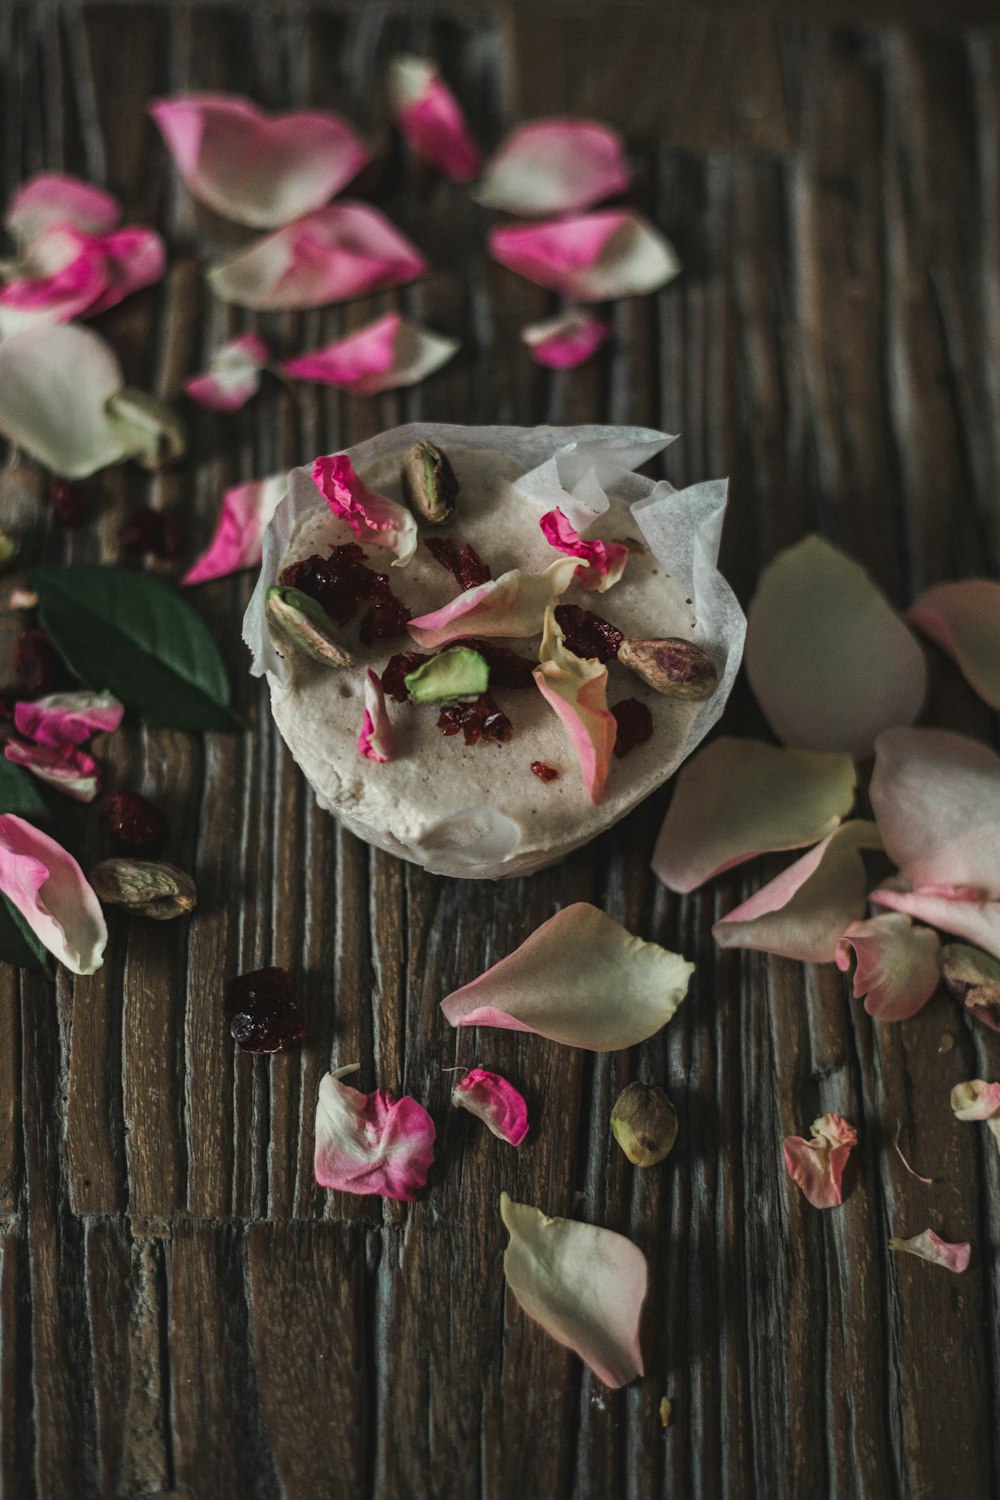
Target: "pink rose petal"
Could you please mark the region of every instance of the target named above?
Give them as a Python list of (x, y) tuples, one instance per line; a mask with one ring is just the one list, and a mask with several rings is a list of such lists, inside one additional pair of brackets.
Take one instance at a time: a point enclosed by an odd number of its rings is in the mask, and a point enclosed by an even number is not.
[(856, 960), (853, 989), (855, 998), (865, 997), (865, 1008), (868, 1013), (885, 1022), (899, 1021), (916, 1014), (929, 1001), (941, 978), (940, 941), (936, 933), (926, 927), (915, 927), (908, 917), (893, 913), (850, 924), (837, 945), (836, 964), (845, 973), (850, 967), (849, 949), (853, 949)]
[(133, 292), (160, 279), (165, 268), (165, 250), (159, 235), (147, 228), (125, 228), (104, 236), (90, 236), (68, 226), (56, 226), (45, 231), (32, 245), (18, 276), (10, 279), (0, 295), (0, 326), (7, 335), (23, 327), (70, 321), (74, 316), (93, 316), (117, 304)]
[(314, 1168), (316, 1179), (321, 1186), (360, 1195), (373, 1195), (411, 1202), (424, 1185), (433, 1160), (434, 1124), (425, 1108), (409, 1095), (395, 1100), (390, 1092), (381, 1089), (367, 1095), (339, 1082), (343, 1075), (358, 1071), (358, 1063), (325, 1075), (321, 1082), (316, 1116)]
[(199, 584), (243, 569), (260, 567), (264, 533), (287, 490), (287, 476), (283, 473), (242, 484), (226, 491), (223, 496), (221, 511), (214, 535), (208, 547), (181, 580), (183, 586)]
[(870, 900), (875, 904), (903, 914), (916, 920), (964, 938), (996, 957), (1000, 957), (1000, 900), (985, 899), (977, 892), (961, 888), (936, 887), (909, 889), (903, 881), (888, 880), (870, 894)]
[(100, 968), (107, 939), (107, 930), (100, 904), (75, 859), (51, 838), (13, 814), (0, 815), (0, 890), (18, 911), (41, 943), (75, 974), (90, 974)]
[(550, 605), (546, 612), (538, 665), (532, 675), (541, 693), (560, 719), (569, 737), (592, 802), (602, 801), (617, 734), (617, 723), (607, 706), (608, 667), (596, 660), (579, 658), (565, 647), (563, 633), (555, 618), (554, 607)]
[(548, 1217), (529, 1205), (514, 1203), (504, 1191), (500, 1199), (501, 1215), (511, 1238), (504, 1256), (505, 1279), (520, 1307), (557, 1341), (579, 1355), (605, 1385), (616, 1389), (644, 1373), (640, 1341), (640, 1317), (647, 1290), (648, 1270), (645, 1256), (629, 1239), (608, 1230), (569, 1219)]
[(364, 203), (345, 200), (311, 213), (210, 268), (206, 276), (222, 300), (258, 310), (308, 308), (348, 299), (410, 281), (426, 272), (426, 264), (414, 246), (378, 211)]
[(899, 1143), (900, 1127), (897, 1126), (896, 1137), (894, 1141), (894, 1148), (904, 1168), (911, 1177), (925, 1185), (933, 1185), (933, 1179), (918, 1173), (912, 1166), (903, 1152)]
[(114, 197), (99, 187), (68, 175), (56, 173), (40, 173), (28, 180), (10, 199), (4, 220), (5, 226), (23, 250), (45, 231), (55, 226), (69, 226), (88, 234), (99, 235), (109, 233), (118, 223), (121, 216), (120, 206)]
[(442, 366), (458, 349), (458, 343), (405, 320), (399, 314), (391, 313), (320, 349), (287, 362), (283, 368), (287, 376), (350, 389), (361, 395), (371, 395), (389, 389), (415, 384)]
[(597, 1051), (621, 1050), (647, 1039), (668, 1022), (685, 995), (694, 966), (676, 954), (635, 937), (598, 909), (586, 903), (573, 903), (542, 924), (519, 948), (467, 985), (447, 996), (440, 1006), (452, 1026), (491, 1026), (535, 1033), (561, 1043)]
[(904, 1252), (944, 1267), (955, 1273), (965, 1272), (970, 1262), (971, 1246), (967, 1243), (951, 1243), (943, 1240), (933, 1231), (928, 1229), (910, 1239), (890, 1238), (889, 1249), (895, 1252)]
[(402, 54), (391, 60), (389, 72), (390, 105), (393, 118), (402, 136), (414, 154), (456, 181), (466, 183), (478, 174), (481, 161), (480, 153), (470, 133), (462, 110), (454, 96), (432, 65), (417, 57)]
[(908, 620), (951, 656), (974, 691), (991, 707), (1000, 710), (1000, 582), (988, 579), (970, 579), (939, 584), (922, 593), (907, 613)]
[(393, 733), (385, 702), (385, 697), (379, 676), (369, 667), (366, 671), (364, 694), (365, 707), (358, 742), (358, 749), (361, 756), (381, 764), (393, 759)]
[(327, 501), (331, 514), (345, 521), (359, 541), (388, 548), (397, 553), (392, 566), (403, 566), (412, 558), (418, 540), (416, 522), (411, 512), (405, 507), (371, 489), (360, 479), (346, 454), (341, 453), (319, 457), (315, 460), (312, 471), (313, 482)]
[(605, 592), (621, 579), (630, 552), (627, 546), (612, 541), (584, 540), (558, 507), (541, 516), (539, 526), (550, 545), (568, 555), (580, 559), (584, 565), (577, 568), (574, 576), (576, 583), (586, 590)]
[(508, 135), (488, 162), (473, 197), (483, 206), (525, 216), (573, 213), (628, 190), (630, 174), (621, 137), (610, 127), (593, 121), (553, 118), (518, 126)]
[(524, 327), (521, 332), (522, 341), (528, 346), (535, 361), (544, 366), (556, 369), (575, 368), (592, 357), (597, 350), (611, 335), (611, 324), (580, 311), (573, 310)]
[(209, 370), (193, 377), (185, 382), (184, 390), (191, 399), (210, 410), (231, 413), (241, 408), (259, 390), (261, 369), (268, 363), (270, 352), (266, 344), (254, 333), (246, 333), (222, 345), (212, 353)]
[(493, 230), (489, 238), (492, 258), (530, 280), (579, 302), (594, 302), (655, 291), (678, 274), (681, 266), (671, 246), (654, 227), (632, 212), (613, 210), (520, 226), (506, 226)]
[(49, 745), (29, 743), (9, 738), (4, 747), (5, 759), (28, 770), (44, 783), (52, 786), (71, 798), (81, 802), (92, 802), (99, 791), (100, 775), (96, 762), (89, 755), (73, 746), (55, 748)]
[(980, 1079), (974, 1079), (956, 1085), (951, 1091), (950, 1102), (957, 1119), (964, 1122), (985, 1122), (1000, 1149), (1000, 1083), (988, 1083)]
[(43, 745), (57, 748), (81, 744), (94, 734), (113, 732), (120, 724), (124, 714), (124, 706), (108, 692), (97, 693), (84, 690), (46, 696), (37, 700), (17, 702), (14, 706), (14, 722), (19, 733)]
[(559, 559), (541, 573), (529, 573), (516, 569), (465, 591), (440, 609), (411, 620), (407, 629), (415, 642), (424, 649), (436, 650), (454, 640), (466, 637), (526, 639), (542, 631), (546, 609), (570, 587), (575, 571), (575, 563), (569, 559)]
[(785, 1163), (790, 1176), (812, 1206), (823, 1209), (839, 1206), (842, 1202), (842, 1177), (847, 1160), (857, 1141), (857, 1132), (845, 1118), (838, 1114), (826, 1114), (813, 1122), (809, 1142), (798, 1136), (786, 1136), (783, 1145)]
[(205, 93), (158, 100), (148, 107), (192, 196), (226, 218), (257, 228), (277, 228), (318, 209), (350, 182), (370, 159), (370, 153), (349, 124), (334, 114), (303, 110), (271, 116), (240, 97)]
[(492, 1134), (516, 1147), (522, 1143), (528, 1131), (528, 1118), (526, 1102), (518, 1090), (500, 1075), (481, 1068), (471, 1070), (455, 1084), (451, 1098), (453, 1106), (464, 1108), (484, 1121)]

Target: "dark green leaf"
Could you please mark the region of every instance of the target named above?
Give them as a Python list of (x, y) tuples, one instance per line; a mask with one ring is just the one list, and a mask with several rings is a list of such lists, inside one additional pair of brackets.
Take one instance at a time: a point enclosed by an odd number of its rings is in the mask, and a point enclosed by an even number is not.
[(212, 636), (199, 616), (176, 592), (148, 574), (113, 567), (69, 566), (34, 570), (30, 580), (37, 593), (42, 621), (71, 670), (92, 689), (110, 691), (151, 725), (186, 730), (241, 728), (241, 722), (229, 707), (230, 690), (226, 672)]
[(0, 962), (7, 962), (19, 967), (52, 972), (52, 959), (48, 951), (28, 926), (21, 915), (5, 896), (0, 893)]
[(44, 819), (50, 815), (48, 807), (31, 775), (5, 759), (0, 758), (0, 814), (15, 814), (30, 820)]

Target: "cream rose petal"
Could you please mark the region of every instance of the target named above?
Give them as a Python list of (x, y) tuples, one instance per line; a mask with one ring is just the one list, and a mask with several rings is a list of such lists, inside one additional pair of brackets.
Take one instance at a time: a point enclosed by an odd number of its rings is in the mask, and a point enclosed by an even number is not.
[(51, 838), (14, 814), (0, 815), (0, 890), (18, 911), (42, 944), (75, 974), (91, 974), (101, 966), (108, 932), (98, 898), (74, 858)]
[(995, 1139), (1000, 1151), (1000, 1083), (976, 1079), (957, 1084), (951, 1091), (950, 1102), (957, 1119), (964, 1122), (985, 1122)]
[(971, 1246), (967, 1243), (952, 1243), (944, 1241), (933, 1231), (928, 1229), (909, 1239), (893, 1237), (889, 1240), (889, 1250), (909, 1254), (941, 1266), (955, 1273), (965, 1272), (970, 1262)]
[(917, 1013), (932, 996), (941, 978), (940, 939), (930, 928), (913, 925), (909, 918), (900, 914), (890, 913), (853, 923), (847, 928), (837, 946), (836, 963), (845, 973), (850, 967), (850, 948), (854, 952), (856, 963), (853, 987), (854, 998), (865, 997), (865, 1011), (883, 1021), (900, 1021)]
[(608, 667), (597, 660), (580, 658), (565, 647), (563, 633), (556, 620), (554, 604), (546, 609), (538, 666), (532, 672), (535, 683), (566, 729), (592, 802), (602, 801), (617, 734), (617, 722), (607, 706)]
[(626, 191), (631, 178), (621, 138), (613, 128), (594, 121), (552, 118), (517, 126), (505, 139), (487, 163), (473, 197), (481, 206), (525, 216), (573, 213)]
[(1000, 900), (981, 899), (975, 892), (964, 893), (959, 889), (941, 887), (908, 889), (903, 881), (889, 880), (870, 893), (870, 900), (876, 904), (965, 939), (996, 957), (1000, 957)]
[(843, 1116), (835, 1113), (827, 1113), (812, 1123), (810, 1141), (798, 1136), (787, 1136), (783, 1143), (785, 1164), (792, 1181), (798, 1186), (812, 1206), (823, 1209), (839, 1206), (842, 1202), (842, 1179), (847, 1160), (857, 1141), (857, 1131)]
[(4, 224), (23, 250), (45, 231), (55, 226), (67, 225), (89, 234), (107, 234), (118, 224), (122, 213), (118, 201), (103, 189), (74, 177), (58, 173), (40, 173), (29, 179), (13, 195), (6, 210)]
[(938, 584), (921, 594), (907, 613), (908, 620), (951, 656), (974, 691), (991, 707), (1000, 710), (1000, 582), (979, 578)]
[(107, 404), (122, 391), (122, 374), (115, 355), (99, 336), (92, 331), (70, 324), (28, 330), (0, 342), (0, 432), (55, 474), (68, 479), (81, 479), (123, 459), (131, 449), (127, 435), (108, 413)]
[(366, 1095), (340, 1082), (342, 1077), (359, 1069), (356, 1063), (326, 1074), (320, 1084), (315, 1127), (314, 1175), (321, 1186), (361, 1195), (376, 1195), (410, 1202), (424, 1185), (433, 1160), (434, 1124), (425, 1108), (409, 1095), (395, 1100), (390, 1092), (381, 1089)]
[(465, 591), (440, 609), (411, 620), (408, 626), (409, 634), (420, 647), (433, 650), (465, 637), (522, 639), (537, 635), (542, 629), (546, 609), (568, 589), (573, 580), (577, 564), (576, 559), (560, 558), (541, 573), (530, 573), (515, 569)]

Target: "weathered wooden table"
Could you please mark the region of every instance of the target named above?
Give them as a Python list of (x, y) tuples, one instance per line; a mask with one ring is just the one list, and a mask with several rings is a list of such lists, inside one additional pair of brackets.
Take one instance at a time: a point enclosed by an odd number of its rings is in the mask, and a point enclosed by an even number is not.
[[(251, 732), (240, 735), (121, 731), (109, 742), (109, 781), (151, 794), (171, 815), (170, 859), (196, 871), (202, 902), (190, 923), (113, 922), (106, 966), (91, 979), (46, 981), (0, 969), (0, 1494), (7, 1500), (195, 1494), (199, 1499), (534, 1496), (986, 1497), (1000, 1487), (999, 1161), (987, 1132), (954, 1124), (947, 1099), (954, 1081), (1000, 1073), (1000, 1038), (967, 1022), (943, 994), (903, 1026), (874, 1026), (836, 970), (714, 950), (710, 922), (780, 864), (747, 866), (684, 901), (669, 896), (647, 871), (668, 791), (559, 868), (502, 886), (434, 878), (359, 844), (316, 810), (247, 671), (238, 628), (252, 582), (246, 575), (202, 587), (196, 600), (222, 643)], [(726, 8), (668, 14), (666, 9), (305, 7), (292, 0), (271, 8), (9, 4), (0, 12), (4, 193), (35, 169), (61, 167), (106, 183), (171, 243), (169, 276), (99, 320), (134, 383), (173, 397), (213, 344), (245, 323), (208, 294), (200, 264), (236, 235), (190, 205), (143, 110), (153, 95), (192, 88), (237, 89), (272, 107), (309, 103), (352, 114), (385, 150), (368, 188), (430, 257), (432, 275), (400, 293), (261, 325), (291, 354), (396, 305), (463, 340), (461, 358), (421, 389), (371, 400), (274, 385), (234, 419), (189, 410), (190, 457), (160, 478), (115, 470), (84, 487), (94, 519), (70, 536), (45, 521), (42, 476), (21, 461), (3, 472), (0, 504), (50, 561), (115, 560), (121, 515), (142, 497), (171, 510), (201, 547), (225, 485), (309, 459), (403, 420), (638, 422), (682, 433), (663, 470), (677, 484), (729, 472), (733, 490), (723, 560), (742, 599), (774, 549), (818, 528), (864, 561), (898, 604), (938, 578), (998, 570), (1000, 228), (1000, 42), (994, 32), (861, 31)], [(515, 118), (567, 109), (617, 120), (634, 148), (637, 199), (679, 246), (685, 274), (660, 295), (615, 306), (613, 346), (579, 373), (553, 376), (529, 364), (517, 330), (550, 308), (550, 297), (487, 261), (484, 214), (463, 193), (412, 168), (388, 134), (378, 82), (400, 46), (432, 50), (488, 143)], [(453, 1034), (436, 1009), (440, 997), (510, 950), (561, 903), (583, 898), (698, 962), (690, 996), (668, 1029), (633, 1054), (595, 1057), (514, 1033)], [(504, 1296), (500, 1189), (556, 1214), (576, 1214), (634, 1236), (652, 1262), (644, 1380), (609, 1394)], [(312, 1180), (312, 1131), (318, 1080), (333, 1058), (362, 1060), (362, 1084), (404, 1088), (429, 1103), (440, 1132), (430, 1188), (413, 1208), (323, 1193)], [(221, 1015), (225, 979), (271, 961), (293, 970), (311, 1030), (303, 1049), (259, 1061), (234, 1050)], [(779, 1141), (825, 1109), (843, 1110), (862, 1134), (851, 1191), (840, 1212), (814, 1212), (785, 1180)], [(607, 1132), (612, 1098), (634, 1076), (663, 1081), (681, 1113), (680, 1139), (666, 1166), (632, 1170)], [(535, 1126), (518, 1154), (448, 1105), (450, 1066), (483, 1060), (522, 1084)], [(927, 1226), (975, 1245), (971, 1270), (959, 1278), (887, 1251), (887, 1237)], [(931, 712), (985, 738), (996, 723), (935, 657)], [(724, 720), (730, 732), (762, 732), (762, 720), (741, 684)], [(895, 1130), (934, 1187), (911, 1180), (891, 1150)], [(104, 852), (94, 818), (80, 819), (83, 864)]]

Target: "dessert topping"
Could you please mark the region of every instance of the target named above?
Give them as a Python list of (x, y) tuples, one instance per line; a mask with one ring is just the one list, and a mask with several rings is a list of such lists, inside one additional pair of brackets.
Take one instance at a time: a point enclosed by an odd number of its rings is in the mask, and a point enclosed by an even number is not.
[(594, 659), (605, 664), (616, 657), (624, 639), (623, 632), (596, 613), (576, 605), (563, 605), (556, 606), (555, 615), (556, 621), (562, 631), (566, 648), (574, 654), (585, 659)]
[(653, 733), (653, 723), (651, 714), (647, 705), (636, 699), (630, 698), (613, 705), (610, 710), (617, 724), (614, 752), (617, 758), (622, 758), (638, 745), (649, 740)]
[(460, 548), (452, 538), (438, 537), (426, 537), (423, 542), (437, 561), (451, 573), (463, 591), (491, 580), (491, 571), (471, 545), (467, 543)]
[(298, 589), (273, 585), (267, 592), (265, 605), (268, 619), (283, 638), (315, 660), (329, 666), (342, 667), (350, 665), (351, 657), (331, 636), (329, 616), (317, 601)]
[(445, 650), (408, 673), (404, 680), (410, 699), (418, 703), (443, 702), (477, 697), (485, 692), (489, 683), (489, 667), (481, 654), (465, 647), (454, 647)]
[(402, 460), (402, 482), (404, 497), (417, 516), (426, 523), (438, 525), (447, 522), (454, 512), (459, 485), (446, 454), (436, 445), (426, 441), (418, 441), (407, 450)]
[(618, 659), (657, 692), (670, 696), (688, 699), (702, 699), (712, 695), (718, 680), (718, 670), (714, 661), (700, 646), (682, 638), (668, 638), (657, 640), (624, 640), (618, 652)]
[(541, 761), (535, 760), (530, 765), (531, 772), (544, 783), (548, 783), (559, 778), (560, 773), (556, 768), (552, 767)]
[(504, 743), (510, 739), (513, 732), (513, 725), (489, 692), (484, 692), (472, 702), (455, 703), (444, 706), (438, 718), (437, 725), (446, 736), (462, 733), (467, 746), (475, 745), (482, 740)]

